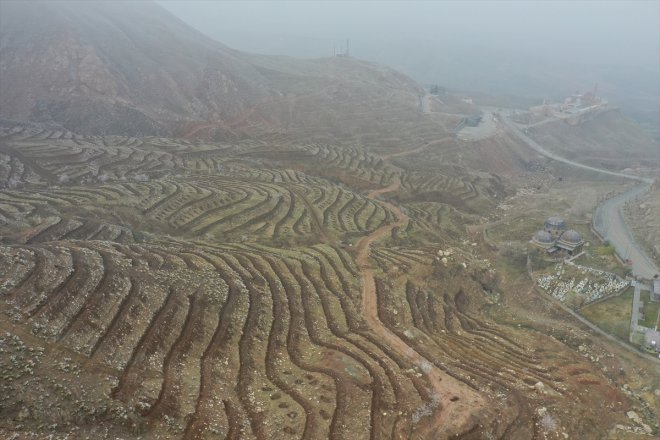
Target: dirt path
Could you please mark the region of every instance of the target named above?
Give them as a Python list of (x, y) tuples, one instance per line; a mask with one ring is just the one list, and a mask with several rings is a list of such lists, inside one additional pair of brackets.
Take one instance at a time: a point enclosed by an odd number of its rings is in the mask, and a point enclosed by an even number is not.
[[(378, 202), (394, 213), (398, 219), (395, 223), (382, 226), (358, 242), (356, 262), (361, 273), (362, 281), (362, 303), (364, 315), (370, 328), (379, 336), (393, 349), (409, 360), (418, 367), (423, 365), (431, 367), (424, 370), (438, 403), (432, 415), (432, 419), (424, 434), (434, 434), (438, 440), (465, 431), (472, 414), (485, 405), (484, 399), (477, 393), (452, 377), (444, 373), (385, 326), (378, 317), (378, 304), (374, 272), (369, 260), (371, 245), (378, 240), (389, 235), (395, 227), (404, 227), (410, 219), (398, 207), (388, 202), (378, 200)], [(376, 190), (368, 194), (369, 199), (375, 199), (380, 195), (398, 190), (401, 184), (398, 177), (395, 182), (387, 187)], [(412, 154), (412, 150), (406, 153)]]
[(421, 97), (420, 98), (420, 103), (421, 111), (426, 114), (430, 114), (431, 112), (431, 107), (430, 103), (431, 95), (428, 93)]
[(439, 144), (455, 139), (452, 135), (447, 137), (443, 138), (433, 141), (427, 143), (421, 146), (411, 150), (406, 150), (404, 151), (381, 156), (382, 160), (387, 160), (393, 158), (410, 155), (424, 150), (430, 146)]
[(483, 111), (482, 118), (476, 127), (465, 125), (457, 132), (457, 137), (462, 140), (467, 141), (479, 141), (494, 136), (497, 132), (497, 125), (491, 112), (487, 111)]

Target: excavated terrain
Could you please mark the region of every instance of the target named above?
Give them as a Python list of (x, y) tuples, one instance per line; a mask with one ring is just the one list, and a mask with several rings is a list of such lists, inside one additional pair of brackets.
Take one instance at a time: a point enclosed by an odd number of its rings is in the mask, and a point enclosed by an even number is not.
[[(30, 2), (2, 2), (0, 45), (0, 351), (0, 439), (305, 439), (309, 440), (456, 439), (633, 439), (659, 435), (660, 375), (656, 365), (593, 331), (537, 290), (526, 269), (526, 253), (511, 246), (555, 208), (586, 221), (598, 197), (614, 185), (538, 155), (493, 118), (486, 134), (470, 141), (454, 132), (464, 118), (480, 109), (450, 94), (432, 98), (419, 84), (394, 70), (350, 58), (307, 60), (244, 54), (207, 38), (151, 2)], [(613, 111), (576, 127), (546, 124), (529, 134), (555, 151), (576, 144), (574, 157), (620, 169), (613, 146), (630, 141), (629, 164), (638, 166), (649, 145), (631, 123)], [(524, 214), (532, 212), (535, 225), (526, 224)], [(489, 238), (488, 225), (501, 225)]]
[[(238, 439), (302, 438), (362, 439), (459, 438), (463, 439), (600, 438), (628, 419), (624, 412), (634, 409), (654, 429), (649, 403), (620, 389), (619, 361), (559, 312), (538, 300), (526, 275), (504, 263), (480, 237), (466, 242), (465, 225), (476, 225), (510, 190), (497, 175), (470, 171), (448, 146), (452, 139), (418, 145), (380, 156), (357, 144), (284, 142), (278, 138), (223, 143), (150, 137), (87, 136), (24, 124), (3, 127), (0, 143), (0, 314), (1, 434), (31, 437)], [(595, 365), (575, 348), (585, 343), (610, 365)], [(483, 144), (463, 145), (466, 157), (478, 157)], [(638, 372), (633, 376), (647, 386), (655, 380)], [(522, 152), (510, 150), (511, 163), (519, 163)], [(425, 165), (415, 157), (428, 152)]]

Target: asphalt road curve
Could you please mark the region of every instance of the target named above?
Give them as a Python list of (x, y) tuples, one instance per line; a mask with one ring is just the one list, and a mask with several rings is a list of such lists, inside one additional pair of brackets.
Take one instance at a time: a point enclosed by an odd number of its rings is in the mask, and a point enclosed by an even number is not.
[(633, 274), (650, 280), (656, 274), (660, 273), (658, 267), (653, 263), (644, 250), (639, 247), (625, 222), (622, 211), (625, 204), (629, 201), (639, 198), (649, 190), (649, 184), (641, 184), (623, 193), (617, 195), (604, 201), (597, 209), (594, 218), (593, 224), (595, 229), (616, 248), (617, 252), (622, 259), (632, 261), (632, 266)]
[(505, 125), (531, 148), (541, 154), (554, 160), (568, 164), (575, 167), (616, 177), (621, 177), (641, 182), (642, 183), (627, 191), (606, 200), (598, 206), (594, 218), (594, 228), (615, 247), (618, 254), (624, 260), (631, 260), (633, 274), (650, 280), (656, 274), (660, 273), (660, 269), (655, 265), (639, 245), (635, 241), (623, 217), (622, 210), (626, 202), (636, 199), (646, 193), (650, 187), (652, 180), (644, 177), (601, 169), (567, 159), (547, 150), (525, 134), (511, 121), (504, 117), (502, 119)]

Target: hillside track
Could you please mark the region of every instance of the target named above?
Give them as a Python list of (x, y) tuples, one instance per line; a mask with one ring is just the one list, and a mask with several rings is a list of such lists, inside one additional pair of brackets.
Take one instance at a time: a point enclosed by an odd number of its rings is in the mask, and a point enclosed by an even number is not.
[(455, 140), (455, 136), (449, 136), (440, 139), (428, 142), (420, 146), (410, 150), (406, 150), (399, 152), (380, 156), (384, 160), (389, 160), (395, 158), (406, 156), (418, 153), (425, 150), (431, 146), (440, 145), (451, 140)]
[[(378, 317), (378, 298), (376, 292), (376, 282), (373, 269), (369, 260), (372, 244), (389, 235), (395, 227), (402, 228), (406, 225), (409, 219), (398, 207), (388, 202), (380, 201), (386, 208), (392, 211), (397, 219), (395, 223), (383, 226), (360, 240), (357, 245), (356, 263), (360, 269), (362, 282), (362, 306), (365, 318), (371, 329), (396, 351), (417, 365), (432, 365), (432, 363), (385, 326)], [(432, 398), (437, 399), (439, 404), (428, 432), (435, 430), (442, 433), (442, 438), (448, 438), (452, 435), (461, 433), (471, 426), (471, 414), (480, 410), (487, 403), (478, 393), (433, 366), (426, 374), (434, 393)], [(402, 182), (398, 179), (387, 187), (375, 190), (369, 193), (367, 197), (375, 201), (379, 196), (396, 191), (400, 188)]]

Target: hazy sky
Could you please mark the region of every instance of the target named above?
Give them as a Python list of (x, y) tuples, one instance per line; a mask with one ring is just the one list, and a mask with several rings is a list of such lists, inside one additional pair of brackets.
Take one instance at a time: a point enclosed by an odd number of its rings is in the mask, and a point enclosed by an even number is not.
[(277, 44), (259, 37), (277, 37), (306, 39), (304, 51), (297, 47), (289, 47), (286, 52), (292, 55), (325, 56), (332, 54), (332, 44), (351, 37), (356, 55), (360, 54), (362, 40), (373, 42), (379, 40), (384, 44), (396, 39), (442, 42), (461, 39), (481, 47), (499, 47), (511, 44), (510, 50), (533, 49), (537, 45), (558, 54), (565, 52), (570, 55), (581, 54), (590, 61), (609, 55), (614, 48), (617, 58), (637, 61), (653, 53), (656, 63), (660, 49), (660, 1), (405, 1), (232, 1), (196, 1), (160, 0), (161, 4), (181, 18), (211, 36), (239, 49), (270, 53)]
[(157, 1), (180, 18), (215, 39), (237, 49), (253, 52), (308, 57), (332, 56), (334, 48), (350, 40), (351, 54), (357, 57), (393, 66), (426, 83), (439, 83), (452, 88), (488, 91), (496, 90), (530, 96), (558, 96), (570, 91), (589, 88), (598, 81), (602, 90), (622, 100), (636, 100), (660, 114), (660, 1), (400, 1), (195, 1), (161, 0)]

